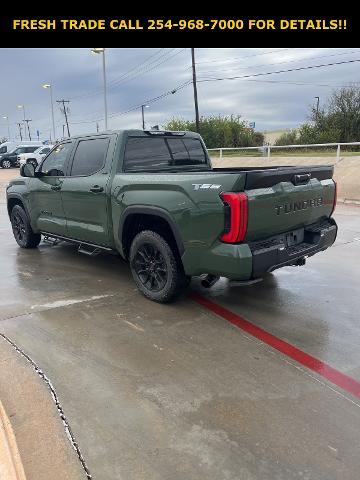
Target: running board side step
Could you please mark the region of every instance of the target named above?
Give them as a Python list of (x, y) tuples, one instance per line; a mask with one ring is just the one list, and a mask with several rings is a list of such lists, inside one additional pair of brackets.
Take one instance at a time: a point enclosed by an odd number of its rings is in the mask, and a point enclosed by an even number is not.
[(44, 237), (43, 241), (46, 243), (50, 244), (51, 246), (55, 246), (61, 242), (62, 240), (60, 238), (54, 237), (50, 235), (44, 235)]
[(92, 257), (97, 255), (103, 252), (106, 252), (118, 256), (119, 254), (115, 249), (78, 240), (63, 236), (54, 234), (51, 234), (47, 232), (41, 231), (40, 233), (44, 236), (43, 241), (50, 244), (54, 246), (61, 242), (68, 242), (74, 244), (78, 246), (78, 252), (85, 254)]
[(103, 251), (101, 248), (85, 244), (80, 244), (78, 248), (78, 253), (84, 254), (90, 256), (90, 257), (94, 257), (98, 255)]

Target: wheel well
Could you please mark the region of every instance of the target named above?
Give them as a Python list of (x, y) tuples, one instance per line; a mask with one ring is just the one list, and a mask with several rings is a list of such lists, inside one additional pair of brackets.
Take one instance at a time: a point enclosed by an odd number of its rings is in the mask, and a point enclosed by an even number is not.
[(10, 198), (8, 201), (7, 206), (9, 218), (11, 216), (11, 212), (15, 205), (19, 205), (20, 206), (25, 210), (23, 202), (20, 199), (16, 198)]
[(129, 254), (132, 241), (138, 233), (144, 230), (150, 230), (154, 231), (163, 237), (169, 244), (175, 253), (181, 264), (181, 259), (178, 246), (172, 230), (168, 222), (162, 217), (155, 215), (138, 213), (134, 213), (127, 216), (124, 223), (122, 231), (122, 245), (125, 258), (128, 259)]

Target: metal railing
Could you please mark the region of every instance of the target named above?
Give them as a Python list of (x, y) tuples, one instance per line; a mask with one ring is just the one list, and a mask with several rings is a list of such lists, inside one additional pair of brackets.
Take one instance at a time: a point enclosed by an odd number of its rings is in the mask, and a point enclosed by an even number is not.
[(219, 151), (219, 159), (223, 158), (223, 152), (227, 151), (248, 150), (256, 150), (262, 154), (262, 156), (271, 157), (271, 151), (277, 149), (288, 149), (320, 147), (336, 147), (336, 158), (340, 159), (341, 150), (341, 146), (360, 146), (360, 142), (343, 142), (341, 143), (324, 143), (320, 144), (288, 145), (284, 145), (280, 146), (276, 145), (267, 145), (255, 147), (228, 147), (212, 148), (208, 149), (209, 152), (214, 151)]

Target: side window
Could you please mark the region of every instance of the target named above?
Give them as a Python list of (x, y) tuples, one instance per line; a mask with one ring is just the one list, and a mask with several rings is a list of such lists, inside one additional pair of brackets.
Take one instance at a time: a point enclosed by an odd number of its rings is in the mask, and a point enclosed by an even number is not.
[(147, 168), (155, 169), (168, 166), (171, 162), (171, 158), (169, 150), (165, 142), (164, 138), (148, 138), (140, 137), (138, 138), (129, 138), (126, 145), (124, 161), (124, 167), (125, 171), (132, 171), (143, 170)]
[(21, 154), (26, 152), (26, 148), (24, 147), (20, 147), (18, 148), (11, 153), (15, 155), (16, 154), (18, 154), (16, 155)]
[(26, 147), (26, 152), (24, 153), (32, 153), (39, 148), (37, 147), (31, 146), (33, 147)]
[(58, 145), (49, 155), (41, 165), (41, 172), (46, 175), (53, 176), (64, 176), (65, 164), (69, 154), (71, 150), (72, 145), (71, 141), (66, 143), (63, 143)]
[(96, 138), (92, 139), (79, 141), (74, 157), (70, 176), (79, 176), (77, 175), (86, 176), (91, 175), (97, 172), (104, 166), (109, 142), (109, 138)]

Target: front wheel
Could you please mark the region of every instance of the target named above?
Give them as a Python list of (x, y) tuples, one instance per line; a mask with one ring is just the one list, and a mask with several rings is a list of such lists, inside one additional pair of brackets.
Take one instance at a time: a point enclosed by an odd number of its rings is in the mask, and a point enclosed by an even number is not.
[(11, 212), (11, 221), (13, 233), (16, 241), (20, 247), (25, 248), (34, 248), (38, 246), (41, 240), (41, 234), (34, 233), (32, 229), (27, 215), (24, 209), (19, 205), (15, 205)]
[(4, 169), (10, 169), (12, 165), (11, 166), (11, 161), (9, 160), (3, 160), (1, 163), (1, 167)]
[(131, 245), (130, 252), (130, 267), (135, 283), (143, 295), (152, 300), (161, 303), (168, 303), (174, 300), (186, 286), (186, 278), (181, 264), (172, 248), (166, 240), (160, 235), (154, 231), (146, 230), (136, 235)]

